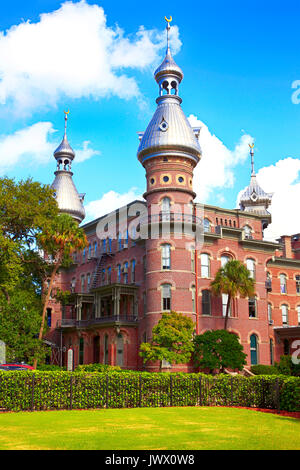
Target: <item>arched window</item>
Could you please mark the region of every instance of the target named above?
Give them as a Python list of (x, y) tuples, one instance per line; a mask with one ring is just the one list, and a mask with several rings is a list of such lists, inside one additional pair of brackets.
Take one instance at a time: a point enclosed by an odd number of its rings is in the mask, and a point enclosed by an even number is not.
[(95, 258), (97, 255), (97, 251), (98, 245), (96, 240), (94, 243), (94, 254)]
[(299, 294), (300, 294), (300, 275), (296, 275), (295, 277), (296, 283), (296, 293)]
[[(226, 314), (228, 299), (228, 294), (223, 293), (222, 296), (222, 314), (225, 318)], [(231, 304), (229, 307), (229, 318), (231, 315)]]
[(250, 275), (250, 277), (253, 279), (255, 279), (255, 261), (253, 259), (249, 258), (246, 260), (246, 264), (248, 271), (249, 269)]
[(194, 285), (191, 287), (192, 299), (192, 311), (195, 312), (196, 310), (196, 289)]
[(282, 318), (282, 324), (284, 325), (288, 325), (288, 307), (287, 305), (283, 305), (281, 306)]
[(162, 287), (162, 310), (166, 311), (167, 310), (171, 310), (171, 285), (169, 284), (163, 284)]
[(121, 250), (122, 250), (122, 236), (121, 232), (119, 232), (118, 237), (118, 249)]
[(47, 326), (50, 327), (51, 327), (52, 311), (52, 309), (51, 308), (47, 308)]
[(90, 289), (90, 285), (91, 277), (89, 272), (87, 275), (87, 287), (88, 291)]
[(162, 269), (170, 269), (171, 267), (171, 245), (169, 244), (163, 244), (161, 248), (162, 248)]
[(210, 277), (210, 258), (208, 254), (204, 253), (202, 253), (201, 256), (201, 277), (208, 278)]
[(117, 266), (117, 280), (120, 284), (121, 280), (121, 266), (119, 263)]
[(111, 267), (108, 267), (107, 270), (107, 280), (108, 284), (111, 284)]
[(84, 274), (82, 275), (81, 276), (81, 292), (84, 292), (85, 286), (85, 278)]
[(247, 239), (252, 239), (252, 232), (251, 227), (250, 227), (247, 225), (246, 224), (243, 228), (244, 238)]
[(223, 267), (228, 263), (226, 262), (230, 261), (231, 257), (227, 255), (222, 255), (221, 258), (221, 267)]
[(91, 242), (88, 247), (88, 259), (91, 259), (92, 253), (92, 247)]
[(125, 284), (129, 283), (128, 282), (128, 262), (125, 262), (123, 268), (123, 279)]
[(210, 220), (206, 218), (204, 218), (203, 223), (203, 229), (205, 233), (206, 231), (206, 233), (211, 231), (211, 227)]
[(208, 290), (203, 290), (202, 293), (202, 315), (211, 315), (211, 292)]
[(135, 273), (136, 261), (133, 259), (131, 262), (131, 283), (135, 283)]
[(280, 274), (280, 291), (282, 294), (286, 294), (287, 292), (287, 278), (285, 274)]
[(256, 335), (254, 334), (253, 333), (250, 337), (250, 351), (251, 361), (251, 365), (255, 365), (258, 364), (258, 340)]

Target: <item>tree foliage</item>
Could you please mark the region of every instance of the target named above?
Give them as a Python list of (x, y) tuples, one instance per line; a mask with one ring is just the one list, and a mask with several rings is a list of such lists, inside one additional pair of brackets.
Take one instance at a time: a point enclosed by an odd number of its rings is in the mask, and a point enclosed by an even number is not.
[(191, 357), (193, 349), (193, 343), (192, 341), (194, 329), (194, 324), (192, 319), (182, 314), (172, 311), (169, 313), (163, 313), (162, 317), (152, 331), (152, 341), (141, 344), (139, 353), (145, 363), (149, 361), (166, 360), (171, 364), (176, 363), (185, 363), (189, 361)]
[(239, 292), (242, 298), (255, 296), (255, 283), (249, 271), (243, 263), (238, 260), (230, 260), (221, 268), (217, 271), (215, 278), (210, 284), (213, 295), (219, 296), (222, 294), (228, 294), (225, 318), (224, 329), (227, 329), (231, 300), (235, 298)]
[(242, 370), (243, 366), (246, 365), (246, 355), (243, 351), (243, 347), (239, 342), (238, 337), (233, 333), (229, 332), (226, 330), (216, 330), (212, 331), (207, 331), (200, 335), (194, 336), (194, 351), (193, 358), (195, 366), (201, 369), (209, 369), (210, 373), (216, 370), (222, 371), (226, 368)]

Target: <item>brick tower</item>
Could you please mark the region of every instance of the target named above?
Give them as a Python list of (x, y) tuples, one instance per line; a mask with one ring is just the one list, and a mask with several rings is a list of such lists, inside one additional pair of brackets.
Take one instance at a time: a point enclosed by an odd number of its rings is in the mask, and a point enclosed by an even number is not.
[(198, 138), (200, 129), (192, 128), (181, 107), (182, 100), (179, 95), (179, 86), (183, 78), (183, 73), (172, 57), (169, 45), (169, 35), (170, 25), (167, 19), (167, 49), (165, 58), (153, 75), (159, 87), (159, 96), (156, 100), (157, 108), (145, 132), (140, 134), (140, 144), (138, 150), (138, 158), (146, 171), (147, 190), (144, 195), (147, 203), (148, 217), (148, 238), (146, 242), (146, 312), (143, 324), (146, 339), (150, 339), (153, 326), (159, 321), (162, 312), (174, 310), (191, 316), (196, 320), (196, 285), (194, 252), (191, 248), (193, 237), (187, 235), (185, 231), (194, 228), (193, 201), (196, 195), (193, 191), (193, 171), (202, 156)]

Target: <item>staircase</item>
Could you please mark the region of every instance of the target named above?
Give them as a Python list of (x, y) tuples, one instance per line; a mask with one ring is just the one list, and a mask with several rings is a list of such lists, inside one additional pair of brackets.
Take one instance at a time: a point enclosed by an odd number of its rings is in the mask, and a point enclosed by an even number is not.
[(94, 289), (99, 285), (101, 285), (101, 282), (99, 282), (101, 279), (101, 272), (103, 267), (104, 267), (107, 257), (111, 257), (114, 255), (111, 253), (102, 253), (97, 260), (97, 262), (93, 276), (90, 290)]

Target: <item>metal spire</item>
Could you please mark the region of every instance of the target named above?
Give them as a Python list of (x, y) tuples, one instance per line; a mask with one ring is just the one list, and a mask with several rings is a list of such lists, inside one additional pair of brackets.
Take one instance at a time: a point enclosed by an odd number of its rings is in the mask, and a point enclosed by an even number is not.
[(255, 175), (254, 166), (254, 143), (250, 144), (249, 145), (250, 149), (251, 161), (251, 176), (254, 176)]
[(66, 137), (67, 124), (68, 114), (70, 113), (69, 109), (68, 111), (64, 111), (65, 117), (65, 124), (64, 137)]

